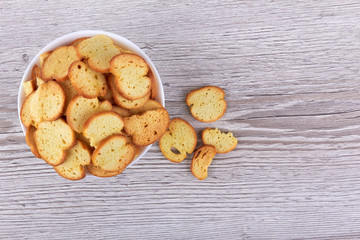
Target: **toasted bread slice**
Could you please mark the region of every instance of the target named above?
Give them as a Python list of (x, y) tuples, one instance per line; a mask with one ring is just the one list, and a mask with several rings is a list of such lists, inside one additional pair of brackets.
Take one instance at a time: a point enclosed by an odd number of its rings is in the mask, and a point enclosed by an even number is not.
[(208, 175), (207, 171), (212, 161), (212, 160), (216, 154), (216, 150), (214, 146), (204, 145), (202, 146), (196, 150), (193, 156), (191, 164), (191, 171), (194, 176), (200, 180), (204, 180)]
[(235, 148), (237, 144), (237, 140), (233, 135), (231, 132), (226, 133), (222, 133), (218, 128), (213, 129), (207, 128), (202, 133), (202, 140), (205, 145), (211, 145), (215, 147), (217, 153), (226, 153), (231, 151)]
[(97, 166), (95, 166), (91, 163), (92, 164), (87, 165), (87, 170), (93, 175), (99, 177), (112, 177), (120, 174), (124, 169), (122, 169), (118, 171), (111, 172), (103, 170), (101, 167)]
[(36, 85), (36, 81), (32, 80), (27, 81), (23, 82), (23, 88), (26, 96), (31, 95), (29, 94), (35, 91), (37, 87)]
[(122, 117), (118, 114), (112, 111), (104, 111), (99, 113), (95, 114), (86, 120), (84, 124), (83, 131), (84, 136), (90, 140), (90, 145), (96, 148), (101, 141), (106, 138), (114, 134), (121, 134), (124, 124)]
[(125, 126), (124, 127), (126, 134), (132, 136), (133, 142), (137, 145), (142, 146), (151, 144), (158, 140), (165, 132), (169, 124), (170, 120), (167, 110), (164, 108), (160, 108), (162, 109), (152, 110), (148, 111), (141, 115), (134, 115), (130, 117), (124, 119)]
[(36, 130), (37, 129), (33, 126), (29, 126), (26, 132), (26, 135), (25, 139), (27, 144), (30, 148), (32, 153), (38, 158), (42, 158), (41, 157), (37, 149), (37, 147), (34, 138), (34, 133)]
[(75, 132), (76, 138), (76, 139), (81, 141), (85, 143), (89, 146), (90, 146), (90, 140), (87, 138), (81, 133), (79, 133)]
[(134, 53), (132, 51), (122, 48), (118, 46), (115, 46), (119, 49), (120, 53)]
[(132, 144), (128, 142), (126, 137), (122, 135), (112, 135), (105, 139), (101, 142), (98, 148), (96, 148), (92, 155), (92, 163), (96, 166), (101, 167), (104, 171), (117, 172), (122, 171), (130, 164), (133, 159), (135, 151), (135, 148)]
[(38, 77), (36, 79), (36, 84), (38, 89), (40, 86), (41, 85), (45, 83), (46, 83), (42, 78)]
[(35, 64), (32, 69), (31, 76), (31, 80), (36, 81), (36, 78), (41, 76), (41, 70), (38, 66), (38, 65)]
[(135, 151), (133, 159), (134, 161), (136, 157), (137, 158), (140, 153), (140, 149), (139, 146), (138, 146), (133, 143), (132, 138), (131, 140), (127, 140), (132, 143), (135, 148)]
[(45, 60), (41, 69), (41, 76), (43, 80), (48, 81), (52, 80), (61, 81), (65, 81), (68, 77), (68, 70), (71, 63), (75, 61), (80, 59), (74, 46), (63, 46), (54, 50)]
[(98, 35), (84, 40), (79, 43), (76, 48), (80, 56), (88, 60), (88, 63), (91, 68), (98, 72), (105, 73), (109, 72), (110, 62), (112, 58), (116, 55), (120, 54), (120, 50), (114, 45), (112, 39), (104, 35)]
[(157, 84), (155, 80), (155, 78), (152, 71), (150, 70), (152, 69), (150, 69), (148, 74), (150, 79), (151, 79), (151, 94), (150, 99), (155, 100), (157, 97), (158, 93), (157, 88)]
[(31, 117), (34, 121), (39, 123), (43, 121), (51, 121), (55, 120), (61, 116), (63, 112), (65, 104), (65, 95), (64, 91), (61, 86), (57, 82), (53, 81), (49, 81), (41, 85), (34, 94), (34, 97), (32, 98), (30, 111)]
[(126, 117), (130, 117), (131, 116), (131, 112), (129, 110), (116, 106), (113, 105), (112, 110), (113, 111), (119, 114), (122, 118)]
[(106, 81), (106, 88), (107, 90), (105, 96), (100, 96), (98, 97), (101, 101), (106, 100), (112, 103), (113, 105), (115, 102), (112, 94), (112, 90), (111, 92), (110, 87), (107, 80)]
[(63, 163), (53, 167), (58, 174), (63, 177), (70, 180), (79, 180), (85, 177), (86, 175), (86, 171), (84, 166), (89, 165), (91, 162), (91, 156), (92, 152), (90, 147), (84, 143), (79, 140), (77, 140), (75, 145), (71, 148), (67, 150), (66, 157)]
[(224, 99), (225, 93), (221, 88), (213, 86), (208, 86), (193, 91), (188, 94), (186, 100), (186, 104), (190, 107), (190, 111), (194, 118), (200, 121), (205, 122), (212, 122), (217, 120), (221, 118), (224, 114), (226, 110), (227, 103)]
[(59, 83), (63, 89), (65, 94), (65, 104), (64, 109), (66, 110), (69, 103), (74, 96), (78, 94), (77, 93), (70, 80), (71, 79), (67, 79), (67, 80), (63, 82), (59, 82)]
[(160, 138), (159, 142), (159, 146), (161, 151), (166, 158), (173, 162), (177, 163), (182, 161), (186, 158), (187, 154), (191, 154), (194, 150), (196, 146), (197, 142), (197, 135), (193, 127), (186, 121), (179, 118), (175, 118), (171, 120), (169, 126), (169, 130), (165, 132), (165, 134)]
[(145, 61), (139, 56), (132, 54), (124, 53), (116, 56), (111, 60), (110, 65), (110, 72), (116, 76), (115, 81), (117, 89), (121, 95), (127, 99), (133, 100), (142, 98), (151, 92), (151, 79), (147, 76), (149, 68)]
[(84, 38), (80, 38), (76, 39), (69, 44), (70, 45), (75, 46), (73, 47), (77, 47), (77, 45), (78, 45), (84, 40), (90, 38), (88, 37), (82, 37)]
[(106, 80), (103, 74), (95, 71), (91, 69), (88, 65), (81, 61), (74, 61), (69, 68), (69, 77), (73, 86), (78, 93), (80, 95), (87, 98), (94, 98), (98, 96), (105, 96), (107, 91), (107, 87)]
[(68, 106), (66, 111), (67, 121), (70, 127), (75, 131), (79, 133), (83, 132), (83, 127), (86, 120), (94, 114), (103, 111), (111, 111), (112, 107), (111, 103), (107, 101), (100, 102), (97, 98), (90, 99), (77, 95), (70, 102)]
[[(94, 166), (92, 163), (87, 166), (87, 170), (93, 175), (99, 177), (110, 177), (118, 175), (125, 169), (123, 168), (122, 168), (118, 171), (111, 172), (103, 170), (101, 167), (97, 166)], [(134, 159), (138, 156), (139, 152), (139, 148), (137, 146), (133, 145), (135, 148), (135, 153), (133, 159)], [(128, 140), (129, 142), (129, 139)]]
[(150, 110), (154, 110), (159, 109), (164, 107), (158, 102), (154, 100), (148, 100), (144, 105), (140, 107), (135, 109), (131, 109), (129, 110), (132, 115), (137, 114), (141, 114), (145, 112)]
[(134, 159), (140, 154), (140, 150), (139, 146), (136, 145), (133, 141), (131, 136), (127, 135), (125, 131), (123, 130), (121, 134), (125, 136), (126, 137), (128, 142), (132, 143), (134, 145), (135, 149)]
[(125, 98), (118, 92), (116, 87), (115, 84), (115, 76), (111, 74), (110, 74), (108, 78), (108, 81), (110, 89), (112, 92), (114, 99), (115, 103), (119, 106), (126, 109), (135, 109), (141, 107), (148, 101), (150, 97), (150, 93), (144, 97), (140, 99), (133, 100), (129, 100)]
[(49, 55), (50, 55), (52, 51), (46, 51), (48, 52), (44, 52), (44, 53), (40, 55), (39, 60), (39, 64), (40, 68), (42, 67), (44, 62)]
[(20, 117), (21, 121), (24, 125), (24, 126), (28, 127), (32, 124), (34, 124), (34, 121), (31, 116), (31, 107), (32, 99), (34, 98), (35, 94), (35, 92), (33, 92), (28, 95), (23, 103), (23, 104), (20, 111)]
[(46, 161), (49, 164), (55, 166), (61, 164), (65, 160), (66, 156), (66, 149), (70, 148), (76, 143), (74, 131), (68, 126), (64, 120), (60, 118), (60, 119), (53, 121), (46, 121), (39, 124), (37, 129), (34, 134), (35, 142), (39, 153), (42, 159)]

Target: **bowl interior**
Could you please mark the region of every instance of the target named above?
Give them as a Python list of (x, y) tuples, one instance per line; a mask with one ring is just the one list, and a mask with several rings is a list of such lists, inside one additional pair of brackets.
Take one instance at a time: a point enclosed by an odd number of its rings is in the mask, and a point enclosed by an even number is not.
[[(86, 37), (90, 37), (102, 34), (106, 35), (112, 39), (114, 43), (124, 49), (129, 50), (136, 54), (140, 56), (146, 61), (150, 68), (154, 76), (157, 93), (156, 100), (162, 104), (165, 108), (165, 100), (163, 88), (161, 80), (159, 75), (154, 65), (148, 56), (136, 45), (132, 42), (125, 38), (119, 35), (112, 33), (104, 31), (98, 30), (84, 30), (71, 33), (58, 38), (51, 42), (46, 46), (32, 59), (25, 72), (22, 79), (19, 87), (18, 98), (18, 115), (20, 124), (24, 134), (25, 135), (27, 129), (22, 123), (20, 119), (20, 110), (26, 96), (23, 90), (23, 82), (29, 80), (31, 76), (31, 71), (34, 65), (39, 63), (39, 58), (42, 53), (53, 50), (57, 47), (70, 44), (73, 41), (79, 38)], [(130, 166), (140, 159), (149, 149), (151, 145), (143, 147), (140, 147), (140, 152), (136, 159), (133, 160)]]

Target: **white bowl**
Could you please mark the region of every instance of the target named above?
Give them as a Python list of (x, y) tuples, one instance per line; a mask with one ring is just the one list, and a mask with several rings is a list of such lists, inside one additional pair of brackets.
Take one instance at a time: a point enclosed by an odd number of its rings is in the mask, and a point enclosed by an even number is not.
[[(22, 129), (25, 135), (27, 129), (22, 123), (20, 119), (20, 113), (21, 107), (25, 99), (25, 94), (23, 90), (23, 82), (29, 80), (31, 76), (31, 72), (34, 65), (39, 63), (39, 58), (42, 53), (53, 50), (57, 47), (70, 44), (73, 41), (79, 38), (86, 37), (90, 37), (102, 34), (107, 36), (111, 38), (114, 42), (117, 45), (124, 49), (129, 50), (136, 54), (140, 56), (146, 61), (150, 68), (154, 76), (157, 91), (157, 95), (156, 100), (162, 104), (165, 108), (165, 100), (163, 88), (161, 80), (159, 75), (153, 63), (150, 59), (139, 47), (129, 40), (119, 35), (112, 33), (104, 31), (98, 30), (82, 30), (65, 35), (58, 38), (49, 43), (49, 44), (39, 51), (37, 55), (32, 59), (25, 72), (22, 79), (19, 87), (18, 98), (18, 112), (19, 120)], [(134, 164), (137, 161), (150, 149), (151, 145), (140, 148), (140, 154), (134, 159), (130, 165)]]

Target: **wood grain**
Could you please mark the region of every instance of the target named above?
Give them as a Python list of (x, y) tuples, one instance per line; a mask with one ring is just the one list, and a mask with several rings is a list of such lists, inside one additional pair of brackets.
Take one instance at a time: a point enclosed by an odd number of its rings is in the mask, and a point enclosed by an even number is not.
[[(143, 1), (14, 1), (2, 0), (0, 4), (0, 96), (1, 102), (0, 114), (0, 239), (333, 239), (360, 239), (360, 62), (360, 2), (354, 1)], [(198, 132), (209, 126), (231, 131), (238, 137), (239, 144), (233, 152), (216, 156), (209, 170), (209, 178), (200, 182), (190, 174), (190, 158), (177, 165), (163, 158), (156, 143), (146, 156), (119, 176), (107, 179), (87, 178), (78, 182), (71, 182), (60, 177), (41, 160), (34, 158), (26, 144), (18, 121), (16, 100), (19, 82), (29, 62), (44, 45), (61, 35), (81, 29), (102, 29), (122, 35), (139, 45), (150, 57), (156, 65), (164, 84), (167, 109), (172, 117), (180, 117), (190, 122)], [(193, 89), (212, 84), (224, 88), (228, 105), (227, 113), (218, 121), (208, 124), (198, 122), (192, 118), (184, 101), (186, 94)]]

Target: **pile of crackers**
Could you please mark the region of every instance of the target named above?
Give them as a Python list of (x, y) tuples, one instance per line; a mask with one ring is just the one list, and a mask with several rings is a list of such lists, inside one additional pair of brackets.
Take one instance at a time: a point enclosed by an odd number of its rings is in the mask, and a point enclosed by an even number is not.
[[(34, 155), (52, 166), (60, 176), (72, 180), (78, 180), (84, 178), (87, 172), (99, 177), (110, 177), (120, 174), (136, 157), (140, 152), (139, 147), (149, 145), (160, 139), (159, 146), (165, 157), (174, 162), (180, 162), (195, 150), (197, 142), (196, 132), (188, 122), (179, 118), (170, 119), (168, 112), (156, 99), (156, 83), (149, 67), (144, 59), (137, 55), (119, 47), (106, 35), (98, 35), (90, 38), (80, 38), (65, 46), (59, 47), (40, 56), (39, 65), (35, 65), (32, 70), (31, 78), (22, 84), (26, 97), (20, 112), (21, 121), (27, 129), (26, 134), (26, 141)], [(191, 171), (199, 180), (207, 177), (207, 169), (216, 153), (224, 153), (233, 150), (238, 142), (231, 132), (226, 134), (216, 129), (206, 129), (202, 135), (204, 145), (197, 150), (193, 157)], [(200, 121), (211, 122), (220, 118), (226, 110), (225, 92), (217, 87), (209, 86), (190, 92), (186, 100), (192, 115)]]

